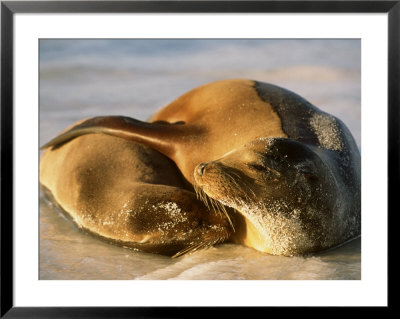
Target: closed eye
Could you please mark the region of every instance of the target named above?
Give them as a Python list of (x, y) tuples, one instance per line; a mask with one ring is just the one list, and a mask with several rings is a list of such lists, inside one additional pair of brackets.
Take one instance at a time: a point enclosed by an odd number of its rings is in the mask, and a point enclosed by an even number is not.
[(281, 175), (278, 171), (269, 167), (266, 167), (262, 165), (254, 163), (248, 163), (250, 164), (246, 164), (252, 169), (258, 171), (263, 172), (264, 176), (265, 174), (269, 175), (268, 174), (272, 177), (280, 177)]
[(261, 165), (252, 163), (249, 163), (248, 166), (252, 169), (259, 171), (265, 171), (265, 167)]

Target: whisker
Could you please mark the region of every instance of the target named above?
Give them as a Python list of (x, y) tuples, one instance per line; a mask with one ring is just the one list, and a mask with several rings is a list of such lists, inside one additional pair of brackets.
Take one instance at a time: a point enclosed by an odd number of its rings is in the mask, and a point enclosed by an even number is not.
[(226, 172), (226, 176), (230, 178), (230, 179), (236, 186), (237, 187), (240, 189), (241, 189), (241, 187), (237, 182), (230, 174), (231, 173)]
[(203, 202), (210, 211), (211, 209), (216, 213), (226, 217), (230, 224), (234, 232), (235, 230), (233, 223), (228, 214), (224, 205), (217, 200), (214, 199), (210, 197), (196, 184), (193, 184), (194, 188), (197, 198)]
[(235, 172), (231, 171), (230, 173), (234, 174), (239, 180), (241, 179), (240, 175)]
[[(242, 186), (238, 184), (238, 182), (230, 175), (228, 174), (230, 173), (226, 173), (226, 176), (228, 176), (232, 182), (237, 188), (237, 189), (241, 191), (242, 195), (243, 193), (245, 197), (247, 200), (250, 200), (250, 198), (246, 192), (247, 191), (243, 191)], [(249, 189), (250, 189), (252, 192), (251, 187), (246, 188)]]
[(228, 220), (234, 232), (235, 230), (234, 226), (233, 224), (223, 204), (222, 204), (218, 201), (209, 197), (210, 200), (213, 206), (215, 212), (220, 214), (225, 215), (225, 216)]
[(225, 207), (222, 203), (218, 202), (217, 202), (219, 207), (222, 211), (228, 220), (234, 232), (235, 232), (235, 229), (233, 223), (230, 218), (228, 213), (227, 212)]
[[(239, 183), (235, 180), (233, 176), (229, 175), (231, 174), (235, 174), (234, 175), (239, 177), (239, 175), (237, 173), (233, 172), (225, 172), (226, 175), (238, 189), (238, 191), (239, 189), (244, 196), (245, 196), (246, 200), (250, 201), (252, 200), (249, 195), (248, 195), (246, 191), (243, 191), (243, 186), (247, 186), (245, 185), (239, 185)], [(252, 188), (253, 187), (246, 187), (246, 190), (249, 190), (252, 194), (254, 198), (256, 197), (254, 192)]]

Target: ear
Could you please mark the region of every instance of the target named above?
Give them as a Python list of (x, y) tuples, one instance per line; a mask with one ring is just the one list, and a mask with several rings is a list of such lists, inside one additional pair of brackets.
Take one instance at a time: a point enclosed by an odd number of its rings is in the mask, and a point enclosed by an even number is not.
[(318, 179), (317, 176), (318, 175), (305, 173), (304, 175), (307, 180), (310, 181), (316, 181)]
[(316, 180), (317, 178), (316, 170), (315, 165), (311, 162), (307, 163), (301, 163), (295, 166), (300, 174), (304, 175), (307, 180)]

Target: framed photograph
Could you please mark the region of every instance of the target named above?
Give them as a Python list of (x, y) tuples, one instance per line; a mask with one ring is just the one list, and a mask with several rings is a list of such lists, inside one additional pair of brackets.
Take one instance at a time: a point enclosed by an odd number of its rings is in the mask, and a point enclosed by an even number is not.
[[(388, 213), (395, 209), (393, 195), (398, 183), (399, 27), (400, 5), (398, 1), (23, 1), (1, 1), (1, 317), (175, 317), (186, 316), (195, 308), (201, 314), (243, 310), (269, 311), (269, 307), (389, 306), (388, 285)], [(289, 232), (288, 219), (267, 219), (276, 233), (264, 232), (257, 227), (267, 220), (253, 212), (276, 209), (300, 215), (302, 206), (313, 212), (347, 209), (329, 228), (325, 219), (302, 218), (296, 232)], [(319, 227), (336, 234), (318, 238), (318, 248), (299, 238), (323, 236), (312, 229)], [(275, 161), (253, 160), (262, 144)], [(275, 149), (289, 164), (281, 168), (270, 152)], [(266, 200), (270, 178), (279, 192)], [(124, 224), (137, 228), (133, 246)], [(211, 218), (198, 215), (203, 206), (216, 213)], [(270, 107), (266, 121), (258, 110), (261, 105)], [(285, 100), (301, 107), (290, 112)], [(286, 154), (287, 137), (296, 141)], [(216, 179), (206, 180), (207, 167)], [(42, 146), (54, 148), (50, 154)]]

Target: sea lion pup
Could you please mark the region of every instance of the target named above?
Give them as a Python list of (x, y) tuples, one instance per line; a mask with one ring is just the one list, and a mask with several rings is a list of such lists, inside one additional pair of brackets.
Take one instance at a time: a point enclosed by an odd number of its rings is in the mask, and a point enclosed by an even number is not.
[(225, 80), (204, 85), (183, 95), (161, 110), (147, 123), (124, 117), (99, 117), (86, 120), (52, 140), (44, 146), (56, 149), (85, 134), (103, 133), (144, 144), (160, 152), (172, 160), (188, 182), (193, 185), (201, 198), (233, 208), (243, 219), (234, 222), (238, 229), (230, 238), (234, 241), (275, 255), (291, 255), (315, 252), (336, 246), (360, 235), (360, 154), (351, 133), (339, 119), (321, 111), (299, 96), (289, 91), (270, 84), (247, 80)]

